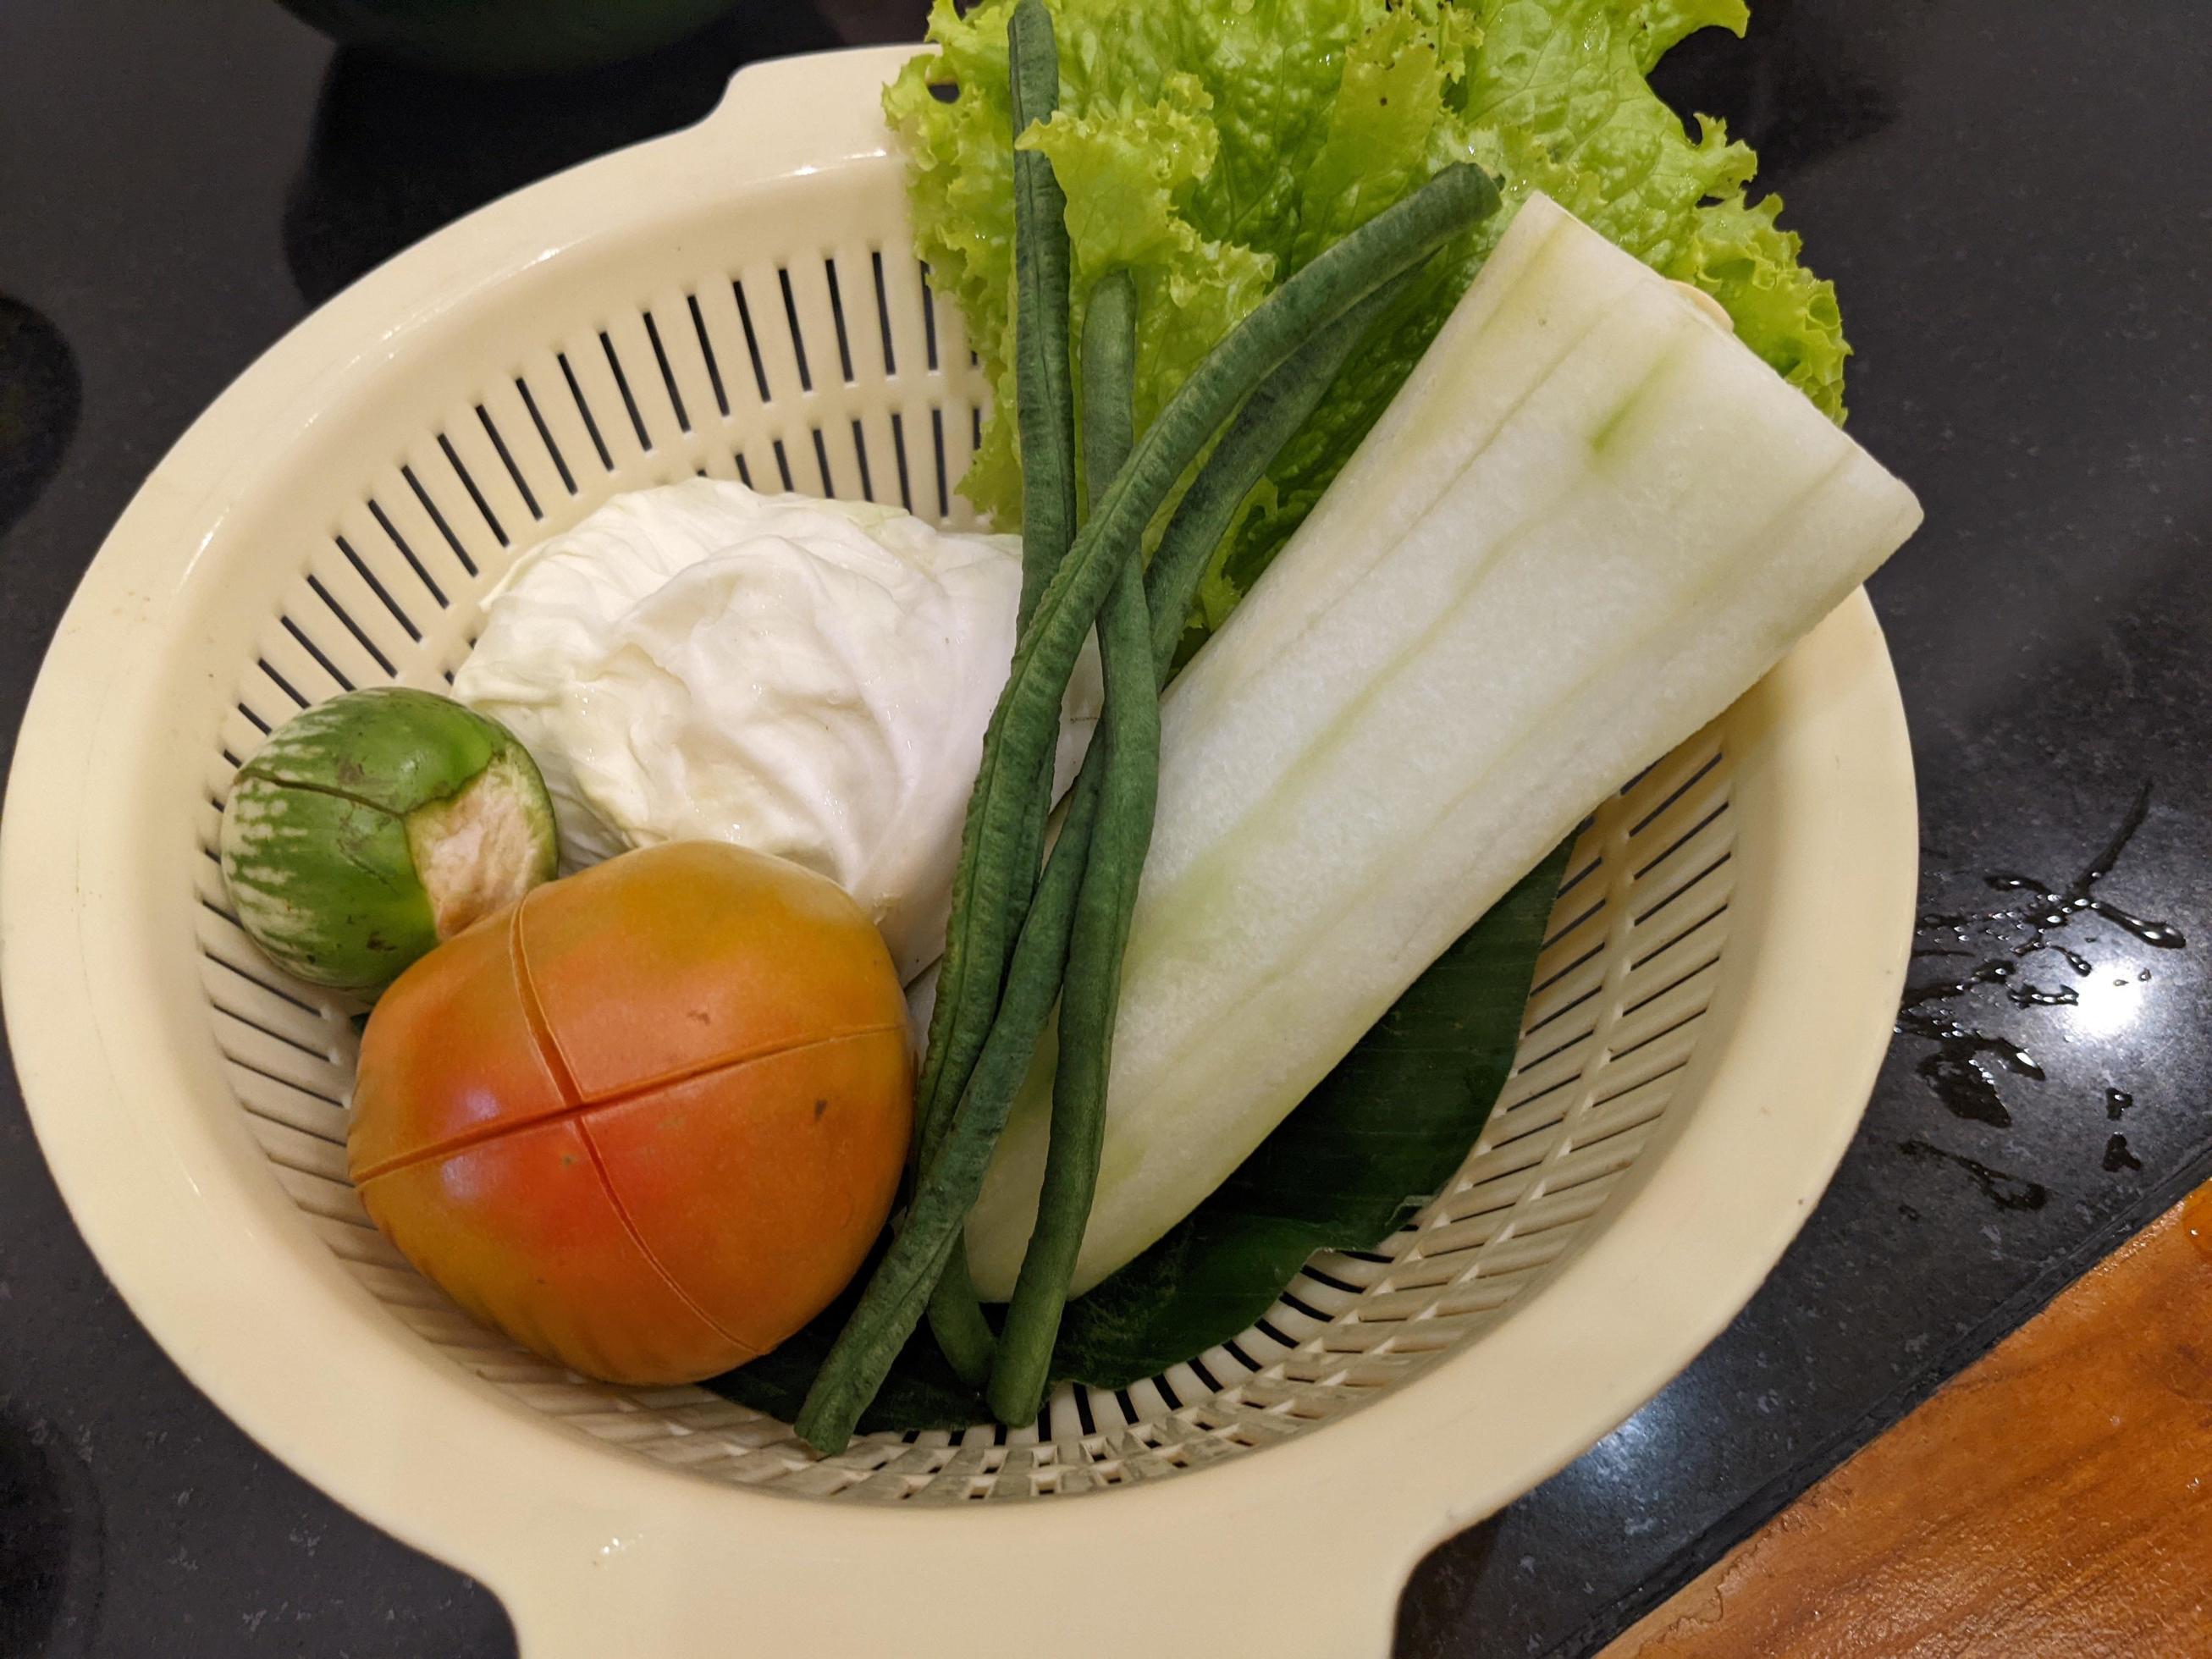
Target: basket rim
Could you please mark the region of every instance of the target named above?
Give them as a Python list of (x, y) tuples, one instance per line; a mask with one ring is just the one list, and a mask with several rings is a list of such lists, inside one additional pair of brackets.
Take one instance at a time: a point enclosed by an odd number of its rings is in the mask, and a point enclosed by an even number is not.
[[(1423, 1552), (1559, 1469), (1649, 1400), (1748, 1302), (1825, 1188), (1856, 1128), (1887, 1041), (1910, 944), (1918, 848), (1911, 754), (1895, 679), (1870, 604), (1857, 592), (1726, 716), (1740, 798), (1778, 828), (1742, 848), (1735, 905), (1745, 912), (1741, 1016), (1701, 1046), (1694, 1110), (1608, 1224), (1502, 1324), (1376, 1403), (1255, 1456), (1080, 1504), (964, 1506), (905, 1516), (872, 1505), (792, 1503), (610, 1453), (433, 1356), (348, 1278), (318, 1240), (293, 1249), (284, 1217), (295, 1214), (241, 1127), (169, 1106), (201, 1080), (157, 1041), (165, 998), (147, 925), (155, 827), (125, 821), (137, 760), (161, 741), (167, 599), (187, 583), (265, 434), (301, 429), (338, 378), (373, 375), (402, 336), (567, 250), (651, 226), (671, 201), (696, 200), (702, 162), (730, 193), (837, 167), (889, 164), (874, 91), (915, 50), (902, 46), (814, 55), (747, 68), (700, 125), (569, 170), (480, 210), (365, 276), (280, 339), (202, 415), (151, 474), (97, 554), (62, 622), (31, 696), (0, 821), (0, 969), (9, 1036), (32, 1123), (72, 1216), (126, 1303), (191, 1380), (259, 1443), (342, 1504), (488, 1584), (506, 1601), (526, 1654), (694, 1650), (743, 1625), (766, 1646), (870, 1653), (926, 1635), (945, 1583), (993, 1563), (996, 1607), (1051, 1619), (1072, 1652), (1231, 1640), (1314, 1655), (1387, 1650), (1399, 1589)], [(1063, 1618), (1071, 1569), (1143, 1588), (1091, 1635)], [(978, 1653), (1031, 1646), (1027, 1620), (962, 1620), (963, 1641)], [(1538, 1399), (1512, 1385), (1540, 1362), (1550, 1385)], [(877, 1593), (849, 1594), (861, 1565)]]

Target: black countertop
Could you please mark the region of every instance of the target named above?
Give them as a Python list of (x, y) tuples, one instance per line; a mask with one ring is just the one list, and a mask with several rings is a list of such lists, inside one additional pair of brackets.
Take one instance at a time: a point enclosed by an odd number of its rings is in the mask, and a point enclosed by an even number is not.
[[(1839, 282), (1854, 343), (1853, 432), (1920, 489), (1929, 528), (1874, 584), (1911, 715), (1923, 813), (1923, 957), (1863, 1129), (1826, 1200), (1770, 1283), (1726, 1334), (1632, 1422), (1498, 1519), (1440, 1548), (1415, 1576), (1400, 1624), (1407, 1656), (1585, 1653), (1720, 1553), (2212, 1170), (2212, 1050), (2204, 946), (2212, 940), (2212, 51), (2197, 0), (2122, 0), (2094, 9), (1980, 0), (1760, 0), (1748, 43), (1700, 36), (1667, 66), (1669, 95), (1723, 113), (1759, 148), (1820, 270)], [(919, 33), (920, 0), (839, 0), (817, 13), (761, 0), (730, 25), (641, 64), (557, 84), (464, 88), (332, 51), (264, 0), (75, 0), (0, 7), (0, 728), (11, 737), (46, 641), (101, 536), (167, 444), (254, 355), (337, 287), (468, 207), (577, 159), (696, 118), (744, 58)], [(343, 1512), (258, 1450), (180, 1378), (103, 1279), (58, 1203), (11, 1082), (0, 1083), (0, 1653), (499, 1655), (513, 1647), (490, 1595)]]

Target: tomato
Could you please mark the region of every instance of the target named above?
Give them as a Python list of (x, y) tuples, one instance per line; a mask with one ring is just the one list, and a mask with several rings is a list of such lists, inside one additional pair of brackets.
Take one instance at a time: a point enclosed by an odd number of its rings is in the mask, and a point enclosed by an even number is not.
[(544, 887), (430, 952), (404, 973), (376, 1005), (362, 1041), (349, 1146), (349, 1166), (372, 1219), (416, 1267), (471, 1312), (546, 1357), (592, 1376), (638, 1386), (696, 1381), (767, 1352), (821, 1310), (854, 1273), (887, 1218), (912, 1128), (912, 1079), (903, 997), (885, 946), (864, 912), (834, 884), (787, 861), (717, 842), (682, 842), (640, 850)]

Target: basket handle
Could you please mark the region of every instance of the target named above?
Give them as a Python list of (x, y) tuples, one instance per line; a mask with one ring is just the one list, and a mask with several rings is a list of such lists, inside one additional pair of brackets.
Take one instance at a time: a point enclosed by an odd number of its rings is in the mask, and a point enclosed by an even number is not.
[(775, 177), (889, 153), (891, 139), (875, 95), (921, 47), (903, 44), (805, 54), (746, 65), (733, 74), (720, 100), (694, 131), (721, 150), (738, 152), (749, 173)]
[[(1159, 1533), (1163, 1512), (1118, 1492), (1007, 1505), (1023, 1515), (978, 1529), (969, 1510), (822, 1516), (820, 1500), (749, 1493), (750, 1501), (792, 1506), (793, 1534), (817, 1540), (809, 1565), (748, 1560), (738, 1553), (678, 1547), (644, 1574), (511, 1570), (488, 1581), (509, 1612), (520, 1659), (650, 1659), (714, 1652), (887, 1659), (893, 1655), (1050, 1653), (1060, 1659), (1263, 1652), (1313, 1659), (1389, 1659), (1402, 1589), (1423, 1550), (1395, 1528), (1354, 1536), (1334, 1533), (1309, 1504), (1295, 1505), (1294, 1526), (1242, 1527), (1218, 1512), (1204, 1525), (1184, 1501)], [(1088, 1582), (1102, 1592), (1117, 1584), (1127, 1595), (1112, 1619), (1070, 1617)], [(979, 1630), (962, 1590), (983, 1572), (994, 1578), (992, 1618)], [(1227, 1471), (1205, 1470), (1177, 1479), (1203, 1510), (1204, 1489)], [(861, 1522), (842, 1538), (823, 1519)]]

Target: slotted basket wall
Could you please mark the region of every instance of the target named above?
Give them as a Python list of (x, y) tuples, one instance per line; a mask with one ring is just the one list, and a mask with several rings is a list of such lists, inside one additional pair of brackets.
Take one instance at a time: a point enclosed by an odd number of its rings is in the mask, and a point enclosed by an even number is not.
[[(1043, 1611), (1128, 1556), (1146, 1595), (1069, 1635), (1063, 1651), (1194, 1650), (1201, 1634), (1329, 1656), (1380, 1648), (1399, 1577), (1428, 1541), (1512, 1497), (1620, 1420), (1736, 1310), (1803, 1216), (1855, 1124), (1895, 1003), (1912, 896), (1911, 785), (1893, 678), (1863, 599), (1845, 607), (1741, 704), (1601, 809), (1571, 864), (1505, 1096), (1455, 1181), (1376, 1251), (1317, 1256), (1252, 1331), (1127, 1390), (1060, 1389), (1035, 1426), (869, 1437), (819, 1461), (777, 1422), (698, 1389), (629, 1390), (588, 1382), (526, 1355), (459, 1314), (375, 1234), (346, 1182), (343, 1146), (356, 1007), (286, 980), (256, 953), (231, 918), (214, 853), (222, 800), (236, 766), (297, 709), (352, 686), (446, 684), (473, 641), (483, 595), (521, 550), (622, 491), (695, 475), (891, 502), (953, 524), (986, 390), (957, 317), (933, 303), (906, 234), (900, 174), (873, 112), (896, 52), (842, 54), (747, 71), (703, 127), (592, 165), (477, 214), (341, 296), (246, 375), (164, 462), (88, 576), (41, 679), (10, 791), (4, 861), (9, 1022), (44, 1146), (102, 1261), (179, 1363), (256, 1434), (344, 1499), (503, 1591), (532, 1652), (693, 1652), (732, 1615), (819, 1652), (1007, 1646), (945, 1607), (878, 1607), (866, 1575), (918, 1587), (992, 1551), (992, 1595)], [(1075, 1496), (1120, 1486), (1112, 1502), (1030, 1506), (1012, 1528), (970, 1500)]]

